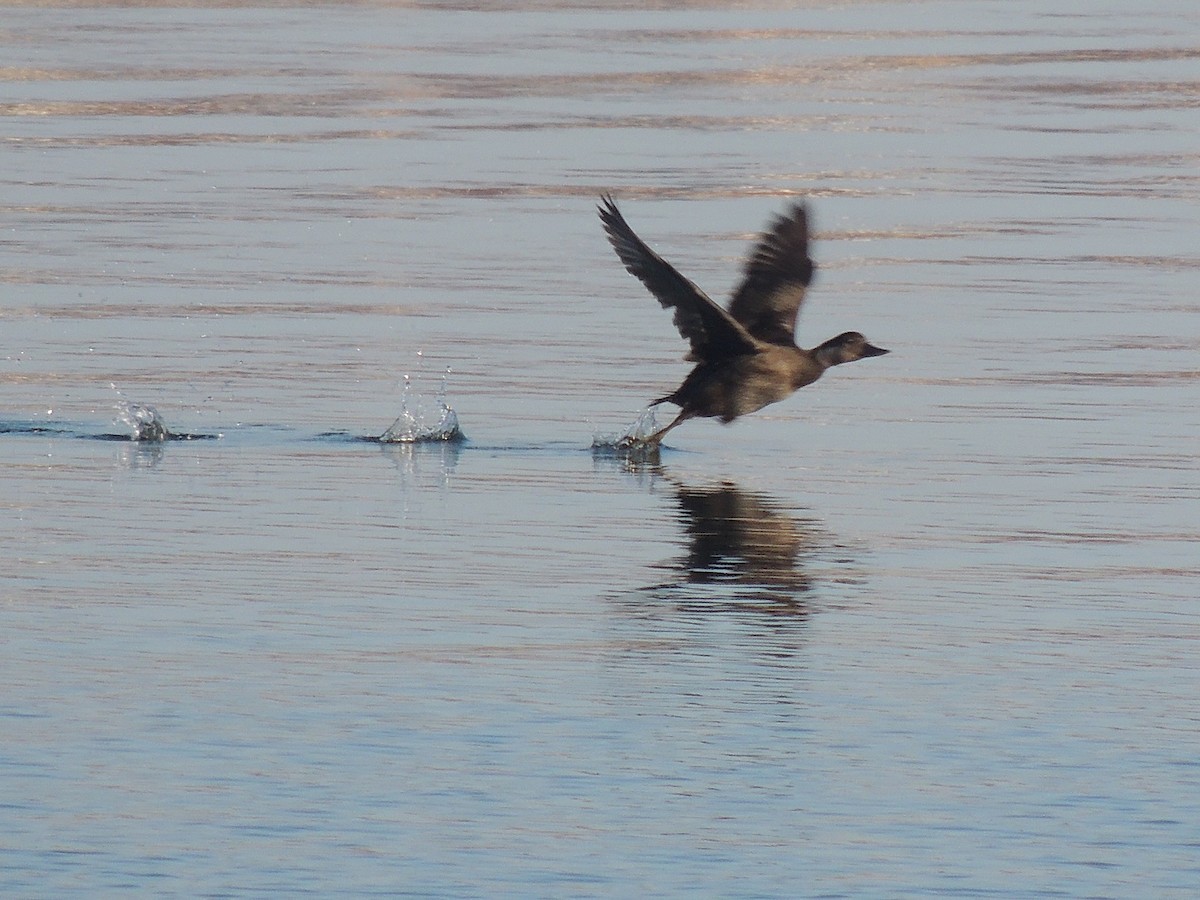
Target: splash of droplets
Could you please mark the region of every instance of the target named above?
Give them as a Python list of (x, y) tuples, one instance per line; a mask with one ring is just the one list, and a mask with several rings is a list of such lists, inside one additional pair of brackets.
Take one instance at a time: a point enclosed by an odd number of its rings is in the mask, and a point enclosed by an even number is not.
[(129, 428), (131, 441), (161, 442), (169, 439), (171, 434), (157, 411), (151, 406), (121, 399), (114, 405), (118, 413), (114, 423)]
[(411, 377), (405, 374), (400, 415), (379, 438), (380, 443), (456, 442), (464, 439), (456, 413), (447, 401), (447, 382), (450, 371), (448, 366), (442, 377), (438, 397), (432, 401), (421, 395), (413, 393)]
[(592, 452), (597, 455), (610, 455), (624, 457), (647, 457), (657, 455), (660, 450), (660, 442), (649, 440), (659, 429), (656, 417), (656, 406), (649, 406), (641, 412), (635, 421), (620, 435), (607, 435), (593, 434)]

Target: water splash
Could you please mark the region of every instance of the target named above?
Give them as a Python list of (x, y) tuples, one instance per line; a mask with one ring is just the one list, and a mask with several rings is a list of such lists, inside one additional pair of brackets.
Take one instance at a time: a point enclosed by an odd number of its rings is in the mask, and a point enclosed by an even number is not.
[(117, 412), (115, 424), (130, 428), (130, 441), (161, 442), (170, 439), (172, 435), (157, 411), (151, 406), (121, 399), (114, 405)]
[(642, 411), (634, 422), (620, 435), (609, 435), (593, 434), (592, 455), (611, 456), (640, 460), (652, 459), (658, 456), (661, 448), (661, 442), (649, 440), (659, 429), (656, 417), (656, 406), (649, 406)]
[(413, 392), (411, 376), (405, 375), (400, 416), (378, 437), (381, 443), (459, 442), (465, 439), (454, 410), (446, 401), (447, 381), (450, 370), (448, 366), (442, 377), (438, 395), (435, 401)]

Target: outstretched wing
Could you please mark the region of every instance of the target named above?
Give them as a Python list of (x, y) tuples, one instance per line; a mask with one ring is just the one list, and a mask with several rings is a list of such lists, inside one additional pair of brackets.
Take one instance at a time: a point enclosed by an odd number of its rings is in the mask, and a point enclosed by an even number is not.
[(808, 225), (805, 205), (797, 203), (785, 214), (775, 218), (747, 261), (742, 282), (734, 294), (729, 309), (730, 314), (753, 336), (768, 343), (793, 345), (797, 315), (815, 271), (815, 265), (808, 255)]
[(674, 308), (674, 324), (691, 346), (688, 358), (699, 361), (708, 361), (755, 352), (759, 349), (753, 337), (728, 313), (709, 298), (703, 291), (655, 253), (637, 236), (623, 218), (611, 196), (603, 195), (598, 211), (610, 242), (628, 271), (640, 279), (664, 308)]

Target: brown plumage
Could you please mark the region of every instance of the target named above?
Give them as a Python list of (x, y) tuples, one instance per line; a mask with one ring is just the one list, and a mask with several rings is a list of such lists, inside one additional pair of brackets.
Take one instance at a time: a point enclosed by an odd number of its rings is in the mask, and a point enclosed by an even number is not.
[(646, 440), (657, 444), (669, 430), (692, 417), (716, 417), (726, 423), (787, 397), (819, 378), (829, 367), (889, 352), (871, 345), (859, 332), (846, 332), (809, 351), (798, 347), (794, 341), (795, 322), (816, 267), (808, 255), (808, 223), (805, 205), (796, 202), (784, 215), (775, 217), (746, 262), (743, 278), (726, 311), (653, 251), (631, 230), (610, 195), (603, 195), (598, 210), (608, 238), (627, 270), (640, 279), (664, 308), (673, 308), (676, 328), (691, 346), (687, 358), (697, 363), (678, 389), (652, 403), (673, 402), (682, 409), (672, 422)]

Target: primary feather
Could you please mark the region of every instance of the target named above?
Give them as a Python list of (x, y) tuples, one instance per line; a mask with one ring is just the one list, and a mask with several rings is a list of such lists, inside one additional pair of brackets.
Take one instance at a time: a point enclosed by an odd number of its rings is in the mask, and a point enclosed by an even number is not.
[(808, 224), (806, 206), (796, 203), (786, 214), (776, 217), (747, 260), (743, 280), (735, 292), (728, 311), (753, 336), (768, 343), (789, 345), (793, 344), (797, 317), (816, 268), (808, 253)]
[(637, 236), (626, 222), (611, 197), (606, 195), (598, 209), (604, 228), (613, 247), (626, 269), (643, 283), (664, 307), (674, 309), (674, 323), (682, 337), (689, 342), (691, 349), (688, 358), (697, 361), (711, 361), (757, 351), (756, 341), (737, 319), (709, 298), (702, 290), (654, 252)]

